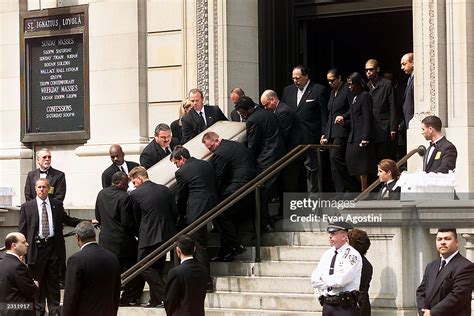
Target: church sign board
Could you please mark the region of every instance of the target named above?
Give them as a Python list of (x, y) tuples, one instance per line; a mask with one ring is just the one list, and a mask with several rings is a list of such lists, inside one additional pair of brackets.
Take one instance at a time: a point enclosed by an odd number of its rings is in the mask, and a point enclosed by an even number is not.
[(21, 102), (22, 106), (21, 117), (22, 121), (21, 136), (21, 141), (25, 143), (84, 143), (90, 138), (89, 101), (88, 27), (88, 5), (26, 12), (21, 15), (21, 43), (20, 47), (21, 65)]

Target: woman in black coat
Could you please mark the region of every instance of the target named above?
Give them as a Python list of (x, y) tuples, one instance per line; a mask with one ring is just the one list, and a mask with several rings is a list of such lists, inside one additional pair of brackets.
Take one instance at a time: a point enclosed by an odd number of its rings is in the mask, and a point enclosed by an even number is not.
[(358, 190), (358, 184), (354, 177), (349, 176), (345, 160), (347, 140), (349, 134), (350, 128), (349, 124), (341, 126), (335, 122), (337, 116), (343, 115), (348, 112), (350, 107), (347, 95), (351, 94), (347, 86), (342, 79), (341, 75), (337, 69), (333, 68), (328, 71), (327, 76), (328, 83), (331, 88), (330, 96), (328, 104), (328, 110), (329, 114), (328, 119), (324, 133), (321, 137), (320, 144), (323, 145), (328, 144), (339, 145), (339, 147), (334, 149), (329, 150), (329, 155), (331, 166), (331, 170), (334, 187), (336, 192), (353, 192)]
[(361, 294), (361, 297), (359, 302), (360, 308), (356, 315), (361, 316), (371, 316), (371, 306), (368, 292), (373, 273), (373, 268), (371, 264), (368, 260), (365, 255), (370, 246), (370, 240), (366, 232), (362, 230), (358, 229), (354, 229), (349, 232), (349, 244), (359, 252), (362, 258), (362, 270), (359, 290)]
[(346, 162), (349, 174), (352, 176), (358, 176), (360, 181), (361, 191), (365, 190), (368, 186), (367, 179), (367, 175), (371, 174), (375, 175), (377, 170), (377, 162), (375, 156), (375, 151), (374, 144), (371, 143), (373, 132), (372, 99), (369, 93), (365, 89), (365, 83), (359, 73), (355, 72), (348, 77), (347, 82), (347, 86), (352, 93), (349, 97), (350, 109), (344, 115), (336, 117), (336, 123), (342, 125), (350, 124), (350, 130), (346, 151)]

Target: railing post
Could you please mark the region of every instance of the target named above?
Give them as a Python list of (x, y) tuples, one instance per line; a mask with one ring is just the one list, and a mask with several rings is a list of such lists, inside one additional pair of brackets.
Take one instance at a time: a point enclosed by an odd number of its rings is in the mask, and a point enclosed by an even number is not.
[(261, 260), (260, 256), (261, 230), (261, 220), (260, 216), (261, 208), (261, 185), (257, 185), (255, 189), (255, 201), (256, 205), (255, 210), (256, 210), (255, 219), (255, 228), (256, 232), (255, 247), (255, 262), (260, 262)]
[(322, 167), (321, 154), (321, 150), (318, 148), (316, 148), (317, 154), (317, 162), (318, 170), (317, 174), (318, 178), (318, 193), (322, 193), (323, 192), (322, 187), (322, 182), (323, 184), (322, 177)]

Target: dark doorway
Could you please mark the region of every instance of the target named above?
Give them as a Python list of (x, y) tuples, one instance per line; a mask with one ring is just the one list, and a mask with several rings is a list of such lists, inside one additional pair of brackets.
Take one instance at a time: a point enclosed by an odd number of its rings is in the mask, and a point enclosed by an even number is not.
[(373, 58), (379, 61), (381, 72), (391, 72), (396, 76), (406, 79), (400, 68), (400, 59), (403, 54), (413, 50), (412, 10), (365, 14), (359, 14), (347, 16), (318, 18), (305, 21), (307, 35), (305, 59), (313, 74), (313, 79), (322, 83), (326, 83), (326, 71), (336, 66), (345, 77), (355, 71), (363, 74), (365, 63), (368, 59)]

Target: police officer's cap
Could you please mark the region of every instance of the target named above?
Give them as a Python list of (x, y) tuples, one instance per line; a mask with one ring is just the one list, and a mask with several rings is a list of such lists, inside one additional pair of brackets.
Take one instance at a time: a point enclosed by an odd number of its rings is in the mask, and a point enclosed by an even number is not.
[(327, 232), (329, 233), (333, 233), (340, 230), (348, 231), (354, 228), (353, 227), (350, 223), (344, 221), (340, 221), (338, 222), (334, 222), (329, 224), (327, 228)]

